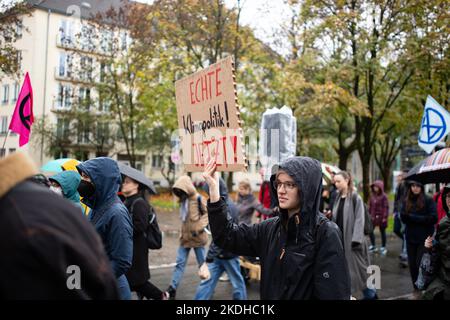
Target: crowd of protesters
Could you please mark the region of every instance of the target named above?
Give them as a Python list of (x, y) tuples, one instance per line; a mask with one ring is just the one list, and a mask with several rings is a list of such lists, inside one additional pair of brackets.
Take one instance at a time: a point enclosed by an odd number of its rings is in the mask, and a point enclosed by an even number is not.
[[(150, 283), (148, 233), (152, 210), (146, 186), (121, 172), (116, 161), (110, 158), (102, 157), (85, 161), (48, 178), (40, 173), (26, 155), (19, 153), (0, 160), (0, 206), (1, 248), (8, 259), (1, 263), (0, 297), (11, 299), (131, 299), (133, 290), (139, 299), (166, 300), (175, 298), (192, 248), (196, 256), (200, 277), (194, 300), (211, 300), (221, 275), (226, 274), (233, 288), (232, 299), (247, 300), (245, 269), (240, 266), (241, 259), (261, 266), (260, 299), (319, 299), (348, 300), (358, 296), (368, 299), (378, 299), (377, 290), (367, 284), (367, 270), (373, 254), (378, 253), (384, 258), (388, 251), (386, 230), (388, 226), (390, 206), (382, 181), (374, 181), (370, 187), (371, 193), (366, 205), (355, 187), (350, 174), (344, 171), (333, 172), (327, 186), (323, 187), (323, 176), (320, 161), (307, 157), (292, 157), (273, 167), (269, 181), (262, 181), (258, 199), (254, 196), (250, 181), (246, 178), (238, 182), (236, 199), (232, 199), (223, 179), (219, 178), (214, 160), (208, 162), (203, 173), (205, 197), (200, 195), (189, 176), (180, 176), (171, 189), (180, 206), (181, 235), (171, 282), (165, 291)], [(409, 267), (415, 298), (450, 299), (449, 230), (450, 185), (445, 186), (432, 198), (425, 194), (424, 185), (416, 181), (403, 180), (404, 174), (398, 178), (393, 210), (394, 232), (402, 240), (401, 265)], [(438, 262), (435, 277), (425, 290), (420, 290), (417, 285), (422, 258), (425, 252), (431, 252)], [(83, 273), (78, 291), (67, 288), (70, 266), (78, 266)], [(377, 247), (376, 230), (381, 235), (381, 245)], [(212, 240), (207, 250), (209, 234)], [(372, 228), (367, 230), (368, 221)]]

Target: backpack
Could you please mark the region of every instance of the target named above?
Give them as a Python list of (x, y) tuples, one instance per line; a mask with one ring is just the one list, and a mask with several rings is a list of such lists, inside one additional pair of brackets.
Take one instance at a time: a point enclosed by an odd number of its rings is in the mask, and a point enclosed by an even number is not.
[[(367, 205), (363, 201), (364, 211), (364, 235), (370, 235), (373, 231), (373, 226), (372, 222)], [(353, 207), (354, 211), (356, 207), (356, 205), (357, 196), (354, 192), (352, 195)]]
[[(150, 209), (148, 213), (148, 224), (146, 230), (144, 234), (148, 248), (151, 249), (160, 249), (162, 246), (162, 234), (159, 227), (156, 216), (156, 214), (152, 206), (150, 204)], [(130, 212), (133, 213), (134, 208), (134, 204), (138, 201), (144, 199), (138, 198), (132, 203)]]

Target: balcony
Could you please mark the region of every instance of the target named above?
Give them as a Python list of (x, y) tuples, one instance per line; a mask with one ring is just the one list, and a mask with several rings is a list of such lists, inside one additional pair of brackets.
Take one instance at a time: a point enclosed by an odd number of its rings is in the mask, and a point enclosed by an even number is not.
[(69, 82), (78, 83), (86, 85), (92, 85), (97, 84), (100, 82), (98, 78), (93, 76), (92, 73), (84, 72), (83, 73), (77, 72), (77, 73), (69, 70), (65, 67), (55, 67), (54, 76), (56, 80), (64, 81)]
[(89, 41), (84, 44), (82, 42), (78, 36), (69, 37), (65, 37), (61, 34), (57, 34), (56, 39), (56, 46), (60, 48), (73, 50), (78, 52), (87, 53), (99, 56), (112, 57), (113, 53), (111, 48), (105, 48), (105, 45), (102, 45), (93, 40)]

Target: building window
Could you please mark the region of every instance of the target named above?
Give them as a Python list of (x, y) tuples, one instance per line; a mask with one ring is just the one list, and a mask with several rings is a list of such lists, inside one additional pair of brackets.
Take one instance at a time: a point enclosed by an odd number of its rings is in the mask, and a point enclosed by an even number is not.
[(0, 158), (1, 158), (5, 157), (6, 151), (6, 149), (4, 148), (0, 148)]
[(16, 35), (17, 39), (18, 39), (22, 38), (23, 24), (23, 23), (21, 20), (17, 22), (16, 29)]
[(101, 92), (99, 94), (99, 102), (98, 109), (100, 112), (104, 112), (108, 113), (110, 111), (111, 107), (111, 102), (108, 98), (107, 95)]
[(79, 121), (78, 124), (78, 143), (82, 144), (83, 143), (89, 143), (90, 134), (89, 131), (89, 123), (87, 122)]
[(0, 134), (6, 134), (8, 130), (8, 116), (2, 116), (1, 119), (1, 121)]
[(69, 46), (69, 45), (73, 44), (74, 40), (74, 27), (71, 21), (63, 20), (62, 20), (60, 25), (59, 34), (59, 40), (61, 45)]
[(16, 152), (16, 149), (14, 148), (10, 148), (9, 150), (9, 154), (12, 154)]
[(3, 91), (2, 89), (3, 95), (2, 102), (3, 104), (7, 104), (9, 101), (9, 85), (3, 85)]
[(113, 35), (111, 31), (107, 30), (103, 30), (101, 34), (101, 39), (100, 44), (101, 50), (105, 53), (111, 53), (112, 49), (112, 43)]
[(80, 76), (81, 80), (90, 81), (92, 81), (93, 61), (94, 60), (90, 57), (82, 57), (80, 61)]
[(97, 126), (97, 142), (100, 143), (107, 143), (109, 139), (109, 123), (102, 122), (104, 123), (98, 123)]
[(94, 39), (95, 37), (95, 30), (93, 26), (87, 25), (83, 25), (81, 29), (81, 42), (82, 50), (91, 51), (93, 51), (95, 47)]
[(13, 101), (14, 102), (16, 102), (18, 98), (19, 94), (20, 87), (19, 83), (15, 83), (14, 86)]
[(63, 108), (70, 109), (72, 104), (72, 99), (71, 101), (72, 95), (72, 88), (69, 86), (60, 84), (58, 88), (57, 108)]
[(128, 46), (128, 36), (127, 32), (121, 32), (121, 50), (127, 50)]
[(19, 71), (21, 69), (22, 55), (22, 53), (19, 49), (16, 53), (16, 63), (18, 67)]
[(59, 61), (58, 74), (61, 77), (66, 77), (70, 78), (72, 73), (72, 64), (73, 58), (71, 54), (67, 54), (63, 52), (61, 52), (59, 57)]
[(80, 107), (85, 110), (89, 110), (90, 109), (91, 99), (90, 89), (88, 88), (81, 88), (79, 89), (79, 93), (78, 102)]
[(162, 163), (163, 159), (164, 158), (160, 155), (152, 155), (152, 167), (155, 168), (161, 168)]
[(58, 118), (57, 121), (57, 130), (56, 135), (58, 139), (68, 139), (69, 135), (70, 123), (70, 119), (62, 118)]

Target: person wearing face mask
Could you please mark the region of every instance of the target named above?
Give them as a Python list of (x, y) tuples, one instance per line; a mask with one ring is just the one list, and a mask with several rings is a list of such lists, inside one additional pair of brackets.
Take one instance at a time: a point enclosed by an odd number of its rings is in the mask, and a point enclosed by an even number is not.
[(119, 189), (121, 184), (121, 176), (117, 163), (113, 159), (105, 157), (101, 157), (88, 160), (76, 166), (81, 176), (81, 180), (78, 191), (83, 198), (81, 201), (92, 209), (88, 217), (97, 230), (101, 237), (107, 254), (116, 277), (121, 299), (126, 300), (131, 299), (131, 293), (129, 285), (125, 275), (132, 263), (133, 247), (133, 228), (131, 218), (126, 207), (120, 200), (117, 195)]
[(322, 174), (320, 161), (307, 157), (290, 157), (281, 163), (270, 179), (274, 195), (277, 195), (280, 211), (279, 215), (273, 218), (251, 226), (234, 224), (227, 215), (228, 209), (225, 201), (220, 195), (215, 159), (211, 159), (205, 167), (203, 175), (209, 186), (210, 196), (208, 203), (208, 212), (213, 241), (223, 249), (239, 255), (260, 257), (261, 265), (260, 298), (264, 300), (349, 300), (351, 295), (349, 270), (346, 263), (340, 230), (336, 225), (319, 212), (319, 206), (322, 189)]
[[(119, 295), (114, 275), (100, 237), (92, 225), (80, 212), (65, 199), (50, 191), (45, 175), (37, 175), (38, 170), (32, 160), (24, 153), (18, 152), (0, 160), (0, 232), (0, 250), (2, 254), (0, 265), (0, 300), (91, 300), (118, 299)], [(78, 267), (79, 280), (74, 282), (74, 266)]]
[(421, 294), (415, 284), (418, 276), (421, 259), (424, 252), (424, 247), (423, 245), (428, 236), (434, 235), (434, 226), (438, 219), (436, 205), (432, 198), (425, 195), (423, 186), (421, 183), (414, 181), (409, 181), (409, 186), (406, 197), (400, 211), (400, 217), (405, 226), (405, 235), (410, 272), (412, 281), (414, 288), (413, 295), (415, 299), (420, 298)]
[(78, 192), (78, 187), (81, 181), (81, 177), (79, 173), (74, 171), (64, 171), (49, 178), (51, 183), (50, 190), (51, 190), (67, 199), (76, 205), (83, 213), (83, 209), (80, 202), (80, 196)]

